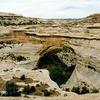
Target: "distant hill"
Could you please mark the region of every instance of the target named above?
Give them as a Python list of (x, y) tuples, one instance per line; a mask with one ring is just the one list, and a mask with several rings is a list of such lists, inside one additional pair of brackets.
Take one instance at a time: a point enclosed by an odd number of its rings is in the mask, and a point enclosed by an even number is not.
[(17, 25), (32, 25), (36, 24), (45, 23), (53, 24), (53, 22), (61, 23), (64, 22), (64, 23), (67, 22), (80, 24), (85, 23), (100, 23), (100, 14), (98, 13), (99, 14), (95, 14), (85, 17), (86, 18), (76, 19), (42, 19), (38, 18), (26, 17), (22, 16), (24, 15), (19, 15), (11, 13), (8, 13), (0, 12), (0, 25), (2, 26)]
[(0, 16), (23, 16), (21, 15), (14, 14), (12, 13), (8, 13), (0, 12)]
[(15, 25), (29, 25), (41, 23), (41, 20), (38, 18), (25, 17), (21, 15), (17, 15), (12, 13), (6, 13), (0, 12), (0, 25), (2, 26)]
[(90, 23), (100, 23), (100, 13), (96, 14), (93, 14), (85, 18), (84, 19), (85, 22)]

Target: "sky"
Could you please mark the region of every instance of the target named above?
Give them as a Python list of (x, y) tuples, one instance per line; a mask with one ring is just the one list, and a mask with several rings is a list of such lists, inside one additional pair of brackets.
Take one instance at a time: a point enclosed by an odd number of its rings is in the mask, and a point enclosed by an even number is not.
[(35, 17), (42, 18), (79, 18), (84, 17), (90, 15), (88, 14), (100, 13), (100, 0), (0, 0), (0, 12), (9, 12), (19, 14), (21, 14), (25, 16)]

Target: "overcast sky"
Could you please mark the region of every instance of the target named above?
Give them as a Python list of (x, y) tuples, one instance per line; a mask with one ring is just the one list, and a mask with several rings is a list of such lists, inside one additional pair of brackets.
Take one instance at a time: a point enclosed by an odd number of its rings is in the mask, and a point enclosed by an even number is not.
[(39, 17), (44, 18), (77, 18), (86, 16), (90, 14), (96, 13), (100, 13), (100, 0), (0, 0), (0, 12), (10, 12), (19, 14), (23, 14), (25, 16)]

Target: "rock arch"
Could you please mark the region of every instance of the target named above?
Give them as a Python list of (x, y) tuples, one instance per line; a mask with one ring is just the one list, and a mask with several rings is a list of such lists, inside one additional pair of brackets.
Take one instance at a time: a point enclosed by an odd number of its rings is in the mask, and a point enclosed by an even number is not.
[(67, 82), (68, 78), (69, 79), (73, 72), (75, 68), (77, 59), (76, 58), (76, 54), (74, 50), (72, 50), (74, 49), (68, 46), (62, 46), (60, 47), (51, 47), (47, 49), (45, 50), (47, 51), (42, 52), (42, 53), (38, 61), (37, 66), (39, 69), (45, 69), (49, 70), (50, 76), (50, 78), (54, 81), (59, 85), (61, 85)]

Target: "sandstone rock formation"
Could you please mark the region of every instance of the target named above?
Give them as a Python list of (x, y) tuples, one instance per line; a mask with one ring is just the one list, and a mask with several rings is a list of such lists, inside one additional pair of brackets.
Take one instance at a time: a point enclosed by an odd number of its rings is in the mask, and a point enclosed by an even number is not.
[[(84, 62), (84, 58), (79, 55), (76, 53), (75, 53), (74, 49), (68, 46), (63, 46), (65, 47), (54, 47), (50, 48), (43, 53), (40, 58), (38, 62), (38, 68), (43, 69), (45, 68), (49, 70), (50, 72), (51, 79), (55, 81), (59, 86), (60, 84), (62, 88), (66, 90), (67, 89), (71, 90), (73, 87), (78, 86), (84, 85), (89, 86), (87, 87), (91, 90), (90, 91), (94, 88), (95, 88), (99, 89), (100, 87), (100, 82), (99, 78), (100, 74), (96, 69), (96, 67), (93, 67), (93, 66), (89, 64), (87, 65), (85, 61)], [(52, 70), (56, 72), (52, 75)], [(57, 72), (58, 70), (60, 73), (61, 74), (57, 73)], [(53, 75), (55, 76), (52, 76)]]
[[(19, 90), (22, 91), (23, 87), (30, 89), (29, 85), (30, 86), (34, 86), (36, 89), (36, 91), (28, 96), (30, 100), (31, 99), (35, 96), (32, 95), (38, 95), (43, 96), (47, 95), (52, 96), (57, 96), (59, 97), (46, 98), (48, 100), (54, 99), (54, 100), (59, 98), (63, 100), (70, 99), (80, 98), (80, 100), (84, 100), (84, 98), (88, 99), (92, 98), (94, 100), (97, 95), (98, 99), (100, 94), (91, 94), (80, 96), (72, 92), (75, 92), (79, 94), (90, 93), (96, 93), (100, 91), (100, 36), (99, 32), (100, 30), (100, 18), (99, 14), (92, 15), (85, 18), (79, 19), (63, 19), (65, 20), (59, 19), (60, 20), (56, 19), (55, 20), (51, 19), (46, 19), (28, 18), (21, 15), (9, 14), (5, 13), (1, 13), (0, 20), (0, 76), (1, 77), (0, 82), (1, 86), (0, 89), (1, 94), (5, 92), (5, 83), (8, 81), (12, 81), (17, 85)], [(24, 75), (26, 77), (24, 81), (19, 78)], [(45, 98), (46, 97), (39, 97), (37, 98), (45, 100)], [(17, 98), (18, 99), (21, 97)]]

